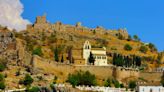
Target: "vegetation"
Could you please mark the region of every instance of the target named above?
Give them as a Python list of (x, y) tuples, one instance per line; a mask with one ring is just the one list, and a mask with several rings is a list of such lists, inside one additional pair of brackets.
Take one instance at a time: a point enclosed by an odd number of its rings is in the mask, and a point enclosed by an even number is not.
[(1, 90), (5, 89), (6, 85), (5, 87), (4, 77), (1, 73), (0, 76), (0, 89), (3, 89)]
[(120, 84), (118, 80), (114, 79), (112, 79), (112, 83), (114, 84), (115, 88), (119, 88), (120, 86)]
[(149, 49), (145, 46), (141, 46), (139, 50), (143, 53), (146, 53), (148, 50)]
[(38, 48), (34, 49), (32, 53), (34, 54), (32, 55), (36, 55), (41, 56), (43, 55), (41, 48), (42, 47), (36, 47)]
[(135, 41), (140, 41), (139, 37), (136, 35), (133, 36), (133, 37)]
[(83, 72), (85, 71), (78, 71), (73, 74), (69, 74), (68, 78), (68, 82), (71, 84), (72, 84), (73, 87), (80, 85), (86, 85), (90, 86), (94, 85), (92, 86), (96, 85), (96, 79), (95, 75), (91, 74), (89, 71)]
[(59, 62), (59, 58), (58, 53), (59, 52), (57, 46), (54, 51), (54, 58), (56, 62)]
[(108, 78), (109, 79), (105, 80), (104, 86), (107, 87), (111, 87), (111, 80)]
[(7, 61), (6, 59), (2, 58), (0, 58), (0, 72), (4, 71), (6, 67)]
[(161, 77), (161, 81), (160, 81), (162, 86), (164, 87), (164, 71), (163, 74)]
[(53, 84), (56, 84), (58, 77), (56, 75), (53, 80)]
[(93, 55), (90, 51), (89, 62), (89, 63), (94, 65), (95, 59), (93, 56)]
[(23, 84), (27, 86), (32, 84), (33, 82), (33, 78), (28, 74), (26, 74), (23, 81)]
[(154, 51), (158, 51), (157, 50), (156, 46), (152, 43), (148, 43), (150, 44), (148, 45), (152, 52)]
[(129, 44), (125, 44), (124, 49), (124, 50), (129, 51), (131, 51), (133, 49)]
[(136, 87), (137, 86), (136, 81), (130, 81), (129, 84), (129, 88), (131, 88), (131, 90), (134, 90)]
[(64, 62), (64, 58), (62, 53), (61, 62), (62, 64)]
[(40, 91), (39, 87), (35, 86), (37, 87), (34, 87), (27, 89), (27, 92), (39, 92)]
[(123, 56), (120, 54), (118, 54), (114, 53), (113, 58), (113, 65), (125, 67), (136, 67), (134, 66), (140, 67), (141, 65), (141, 58), (138, 56), (133, 55), (132, 57), (127, 56)]
[(51, 34), (50, 38), (49, 36), (48, 39), (49, 43), (54, 43), (58, 40), (57, 39), (55, 34)]

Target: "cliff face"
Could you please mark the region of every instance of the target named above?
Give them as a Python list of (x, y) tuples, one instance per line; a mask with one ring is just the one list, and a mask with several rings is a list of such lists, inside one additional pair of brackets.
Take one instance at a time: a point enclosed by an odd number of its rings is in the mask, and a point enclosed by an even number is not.
[(31, 56), (26, 54), (28, 53), (25, 50), (25, 41), (24, 41), (20, 39), (15, 38), (15, 34), (6, 28), (1, 28), (0, 31), (0, 58), (6, 59), (8, 63), (8, 64), (12, 64), (21, 65), (25, 64), (25, 61), (28, 62), (30, 61), (25, 59), (27, 58), (25, 57), (31, 58), (27, 56)]

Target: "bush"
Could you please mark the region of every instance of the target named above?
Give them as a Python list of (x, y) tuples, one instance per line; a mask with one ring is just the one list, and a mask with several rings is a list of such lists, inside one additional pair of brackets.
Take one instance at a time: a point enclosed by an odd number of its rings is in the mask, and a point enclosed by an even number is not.
[(68, 79), (68, 81), (71, 85), (72, 83), (73, 88), (74, 87), (78, 85), (86, 85), (90, 86), (94, 85), (92, 86), (96, 85), (96, 79), (95, 75), (92, 74), (88, 71), (84, 72), (82, 71), (78, 71), (73, 74), (69, 74)]
[(0, 84), (0, 89), (3, 89), (1, 90), (5, 89), (6, 86), (5, 85), (4, 81), (1, 81)]
[(1, 72), (5, 70), (6, 66), (4, 64), (0, 63), (0, 70)]
[(41, 47), (37, 47), (39, 48), (34, 49), (32, 53), (34, 55), (42, 56), (43, 53), (42, 52)]
[(109, 78), (105, 81), (104, 86), (107, 87), (111, 87), (111, 80)]
[(145, 46), (141, 46), (139, 50), (143, 53), (146, 53), (148, 50), (149, 49)]
[(134, 89), (137, 85), (136, 86), (136, 81), (130, 81), (129, 84), (129, 88), (131, 88), (131, 90), (135, 90)]
[(4, 79), (4, 77), (1, 73), (0, 75), (0, 81), (3, 81)]
[(129, 51), (133, 50), (132, 49), (132, 47), (128, 44), (127, 43), (124, 47), (124, 50)]
[(28, 74), (26, 74), (24, 79), (23, 82), (24, 85), (30, 85), (34, 82), (33, 81), (32, 77)]
[(133, 36), (133, 37), (135, 41), (140, 41), (139, 37), (136, 35)]
[(37, 87), (33, 87), (29, 89), (28, 88), (27, 92), (39, 92), (41, 90)]
[(119, 81), (118, 81), (115, 79), (112, 80), (112, 81), (115, 87), (115, 88), (119, 88), (120, 86)]

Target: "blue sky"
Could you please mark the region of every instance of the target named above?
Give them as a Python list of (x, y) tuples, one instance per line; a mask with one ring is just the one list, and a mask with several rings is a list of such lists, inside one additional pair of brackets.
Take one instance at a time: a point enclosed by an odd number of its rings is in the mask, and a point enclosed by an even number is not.
[(126, 28), (128, 31), (130, 35), (132, 35), (136, 34), (140, 37), (143, 42), (151, 42), (155, 44), (159, 50), (159, 51), (163, 51), (164, 49), (164, 42), (161, 40), (164, 40), (164, 0), (21, 0), (24, 6), (24, 11), (22, 15), (24, 18), (28, 19), (33, 23), (35, 20), (36, 16), (41, 15), (45, 13), (47, 14), (47, 20), (52, 23), (55, 23), (56, 21), (60, 21), (65, 24), (70, 24), (74, 25), (77, 22), (82, 22), (82, 25), (93, 28), (99, 25), (102, 26), (107, 29), (111, 29)]

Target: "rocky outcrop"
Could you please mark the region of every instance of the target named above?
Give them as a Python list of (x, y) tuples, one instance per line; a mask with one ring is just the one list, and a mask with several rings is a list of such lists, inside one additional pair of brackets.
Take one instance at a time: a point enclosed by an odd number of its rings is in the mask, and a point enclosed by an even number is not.
[[(27, 61), (28, 62), (30, 62), (31, 58), (31, 55), (26, 52), (25, 47), (25, 43), (24, 41), (20, 39), (16, 39), (14, 33), (9, 30), (6, 28), (0, 28), (0, 58), (3, 58), (7, 60), (8, 64), (21, 65), (25, 65)], [(27, 64), (30, 64), (28, 63)]]

